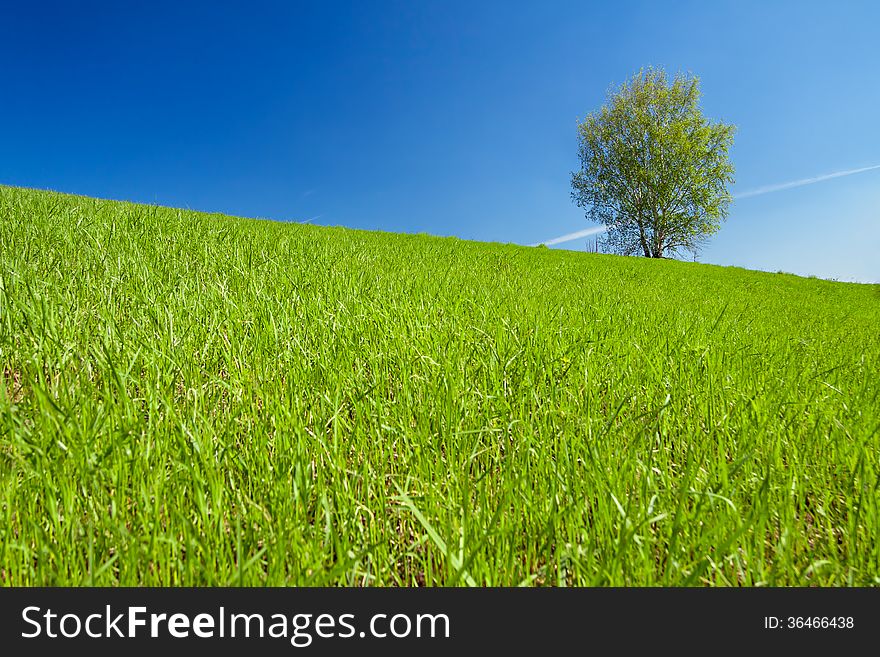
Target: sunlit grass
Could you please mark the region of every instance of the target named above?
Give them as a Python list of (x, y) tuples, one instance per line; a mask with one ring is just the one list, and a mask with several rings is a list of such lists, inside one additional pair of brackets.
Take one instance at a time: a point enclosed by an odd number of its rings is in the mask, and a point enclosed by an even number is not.
[(877, 288), (709, 266), (259, 221), (0, 187), (0, 584), (692, 585), (860, 585), (880, 583), (880, 397), (880, 297)]

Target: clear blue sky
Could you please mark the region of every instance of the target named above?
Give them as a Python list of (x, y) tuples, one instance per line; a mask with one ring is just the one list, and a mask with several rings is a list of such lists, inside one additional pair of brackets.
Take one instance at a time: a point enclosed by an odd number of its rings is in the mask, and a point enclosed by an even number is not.
[[(736, 193), (840, 171), (880, 164), (880, 4), (812, 3), (443, 2), (261, 3), (9, 3), (3, 7), (3, 36), (0, 40), (0, 183), (275, 219), (310, 219), (319, 224), (456, 236), (469, 239), (532, 244), (589, 226), (569, 197), (569, 173), (577, 165), (575, 121), (602, 104), (606, 90), (648, 64), (689, 71), (701, 76), (706, 114), (738, 125), (733, 157), (737, 170)], [(725, 227), (702, 254), (701, 261), (865, 281), (880, 281), (880, 169), (738, 200)], [(559, 246), (583, 249), (584, 240)]]

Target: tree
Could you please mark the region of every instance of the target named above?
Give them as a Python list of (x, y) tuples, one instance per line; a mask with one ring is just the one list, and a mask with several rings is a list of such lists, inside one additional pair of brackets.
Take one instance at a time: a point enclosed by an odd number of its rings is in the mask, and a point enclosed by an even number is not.
[(734, 181), (734, 169), (727, 156), (733, 141), (734, 126), (708, 121), (699, 107), (699, 78), (677, 74), (669, 81), (665, 72), (651, 68), (640, 72), (608, 95), (607, 103), (578, 125), (580, 170), (572, 173), (572, 199), (585, 210), (587, 217), (606, 226), (605, 245), (609, 250), (627, 255), (641, 254), (656, 258), (688, 251), (695, 253), (706, 238), (716, 232), (727, 215), (731, 198), (726, 185)]

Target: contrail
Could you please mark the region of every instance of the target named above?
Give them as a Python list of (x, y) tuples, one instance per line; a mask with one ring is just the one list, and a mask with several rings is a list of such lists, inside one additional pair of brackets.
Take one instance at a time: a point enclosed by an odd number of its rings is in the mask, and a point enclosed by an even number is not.
[(779, 184), (771, 185), (762, 187), (735, 195), (734, 198), (739, 199), (751, 197), (802, 186), (813, 184), (836, 178), (848, 176), (872, 170), (880, 169), (880, 164), (854, 169), (841, 171)]
[[(734, 195), (734, 199), (742, 199), (794, 188), (813, 184), (836, 178), (848, 176), (864, 172), (880, 169), (880, 164), (860, 168), (835, 172), (818, 176), (777, 184), (765, 186)], [(591, 235), (601, 233), (607, 229), (603, 226), (599, 226), (578, 231), (531, 245), (536, 246), (543, 245), (550, 246), (567, 242)]]
[(536, 246), (543, 245), (550, 246), (575, 240), (576, 239), (603, 232), (607, 229), (603, 226), (599, 226), (578, 231), (558, 237), (542, 242), (530, 245), (531, 246)]

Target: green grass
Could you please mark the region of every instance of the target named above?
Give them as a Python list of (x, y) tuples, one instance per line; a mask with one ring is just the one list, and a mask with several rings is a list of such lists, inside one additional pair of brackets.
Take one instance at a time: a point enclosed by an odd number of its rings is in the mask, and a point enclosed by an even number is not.
[(880, 583), (880, 297), (879, 288), (712, 266), (259, 221), (0, 186), (0, 584), (257, 585), (875, 585)]

